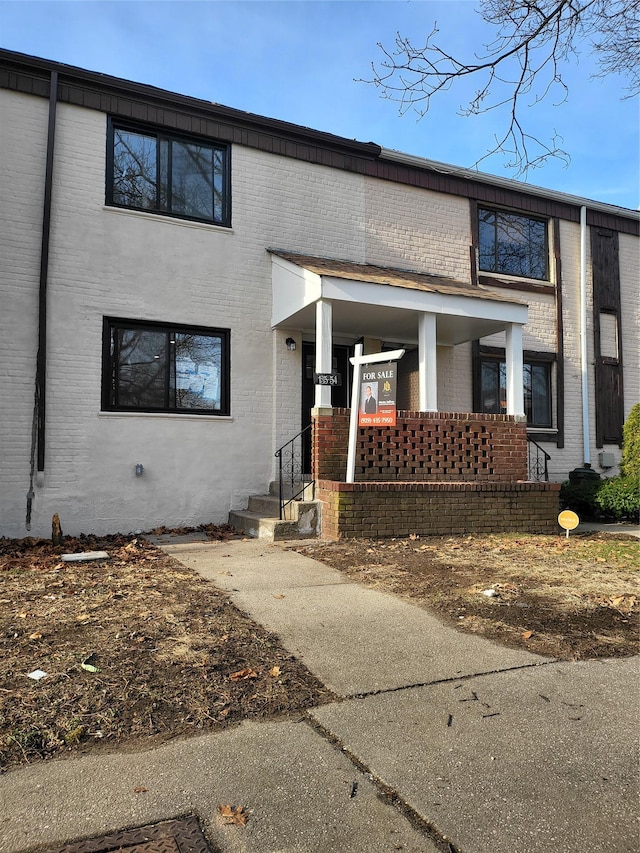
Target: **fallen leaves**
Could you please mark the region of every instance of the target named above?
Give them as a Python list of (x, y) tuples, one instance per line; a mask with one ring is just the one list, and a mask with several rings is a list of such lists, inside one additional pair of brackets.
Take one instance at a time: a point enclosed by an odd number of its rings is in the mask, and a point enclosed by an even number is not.
[(495, 535), (468, 537), (424, 537), (418, 542), (415, 534), (404, 539), (354, 540), (299, 546), (295, 548), (343, 572), (351, 579), (380, 590), (399, 594), (450, 619), (464, 631), (479, 634), (507, 645), (519, 647), (558, 658), (574, 660), (637, 654), (640, 618), (640, 573), (637, 569), (640, 543), (630, 537), (606, 533), (573, 535), (568, 541), (563, 536)]
[(258, 673), (254, 669), (246, 667), (233, 673), (229, 676), (232, 681), (246, 680), (251, 679), (255, 679), (258, 677)]
[[(3, 722), (0, 738), (0, 768), (29, 763), (79, 750), (132, 748), (152, 737), (161, 742), (173, 736), (220, 730), (244, 719), (262, 719), (322, 703), (331, 695), (270, 634), (232, 606), (222, 591), (140, 538), (134, 546), (128, 537), (66, 539), (57, 551), (49, 541), (0, 539), (0, 672)], [(62, 565), (57, 553), (107, 549), (113, 558), (108, 564), (73, 562)], [(120, 551), (137, 557), (132, 560), (120, 560)]]
[(230, 825), (245, 826), (249, 818), (249, 814), (245, 810), (243, 806), (238, 806), (234, 808), (231, 804), (223, 804), (218, 806), (218, 810), (223, 823)]

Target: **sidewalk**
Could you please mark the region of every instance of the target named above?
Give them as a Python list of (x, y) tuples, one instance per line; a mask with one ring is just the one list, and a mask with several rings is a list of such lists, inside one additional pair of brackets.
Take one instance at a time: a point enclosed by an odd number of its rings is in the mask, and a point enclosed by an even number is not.
[[(395, 597), (350, 583), (337, 571), (280, 546), (251, 540), (222, 543), (182, 542), (163, 546), (169, 553), (227, 591), (236, 605), (270, 630), (341, 698), (298, 719), (245, 724), (222, 733), (177, 741), (148, 752), (84, 757), (29, 767), (0, 777), (0, 851), (11, 853), (196, 813), (218, 853), (433, 853), (447, 849), (469, 853), (637, 853), (637, 804), (638, 658), (569, 664), (502, 647), (443, 626), (425, 611)], [(246, 827), (220, 826), (216, 807), (225, 802), (244, 806), (252, 815)]]

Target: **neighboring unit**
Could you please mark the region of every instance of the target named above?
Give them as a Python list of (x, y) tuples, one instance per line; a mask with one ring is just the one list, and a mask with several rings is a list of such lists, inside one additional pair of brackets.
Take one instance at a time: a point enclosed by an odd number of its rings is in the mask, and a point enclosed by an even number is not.
[[(604, 474), (616, 474), (623, 421), (640, 394), (639, 213), (391, 151), (116, 78), (7, 51), (0, 51), (1, 230), (0, 337), (0, 536), (50, 535), (52, 514), (59, 513), (65, 533), (104, 533), (224, 522), (256, 495), (266, 495), (279, 470), (276, 452), (316, 418), (314, 453), (301, 460), (307, 476), (319, 480), (326, 535), (356, 535), (336, 522), (346, 499), (381, 510), (372, 481), (421, 482), (433, 501), (437, 483), (447, 483), (450, 513), (460, 514), (457, 494), (469, 481), (476, 508), (461, 527), (474, 530), (495, 481), (502, 515), (518, 500), (504, 482), (521, 483), (520, 496), (535, 492), (522, 481), (547, 478), (558, 482), (585, 465)], [(356, 499), (345, 482), (330, 499), (326, 482), (344, 480), (351, 363), (357, 342), (369, 353), (402, 348), (396, 401), (403, 425), (393, 434), (360, 430), (361, 450), (355, 479), (370, 483)], [(320, 512), (305, 503), (301, 532), (320, 532)], [(314, 385), (314, 374), (341, 374), (341, 385)], [(536, 471), (520, 465), (527, 438)]]

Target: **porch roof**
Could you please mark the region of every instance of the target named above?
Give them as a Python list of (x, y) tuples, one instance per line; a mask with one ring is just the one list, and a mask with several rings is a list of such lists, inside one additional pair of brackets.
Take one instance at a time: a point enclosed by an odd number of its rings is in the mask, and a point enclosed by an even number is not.
[(418, 316), (424, 312), (436, 314), (437, 344), (451, 346), (502, 331), (510, 323), (526, 323), (528, 312), (527, 305), (505, 295), (442, 276), (335, 259), (322, 258), (271, 249), (273, 300), (272, 326), (276, 328), (315, 332), (315, 304), (321, 299), (330, 300), (333, 306), (333, 335), (357, 338), (364, 336), (391, 342), (416, 343), (418, 334)]

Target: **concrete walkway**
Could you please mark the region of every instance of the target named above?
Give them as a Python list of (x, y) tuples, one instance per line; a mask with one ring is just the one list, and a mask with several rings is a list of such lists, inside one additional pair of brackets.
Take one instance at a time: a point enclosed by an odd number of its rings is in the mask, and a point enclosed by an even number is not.
[[(280, 637), (285, 646), (341, 698), (296, 720), (247, 723), (222, 733), (180, 740), (148, 752), (84, 757), (29, 767), (0, 776), (0, 850), (13, 853), (195, 812), (219, 853), (384, 853), (388, 851), (488, 853), (636, 853), (640, 848), (636, 817), (638, 794), (638, 658), (569, 664), (502, 647), (443, 626), (427, 612), (397, 598), (350, 583), (339, 572), (280, 546), (252, 540), (217, 543), (183, 541), (163, 545), (170, 554), (225, 589), (236, 605)], [(216, 806), (226, 802), (246, 807), (252, 814), (246, 827), (220, 826)]]

